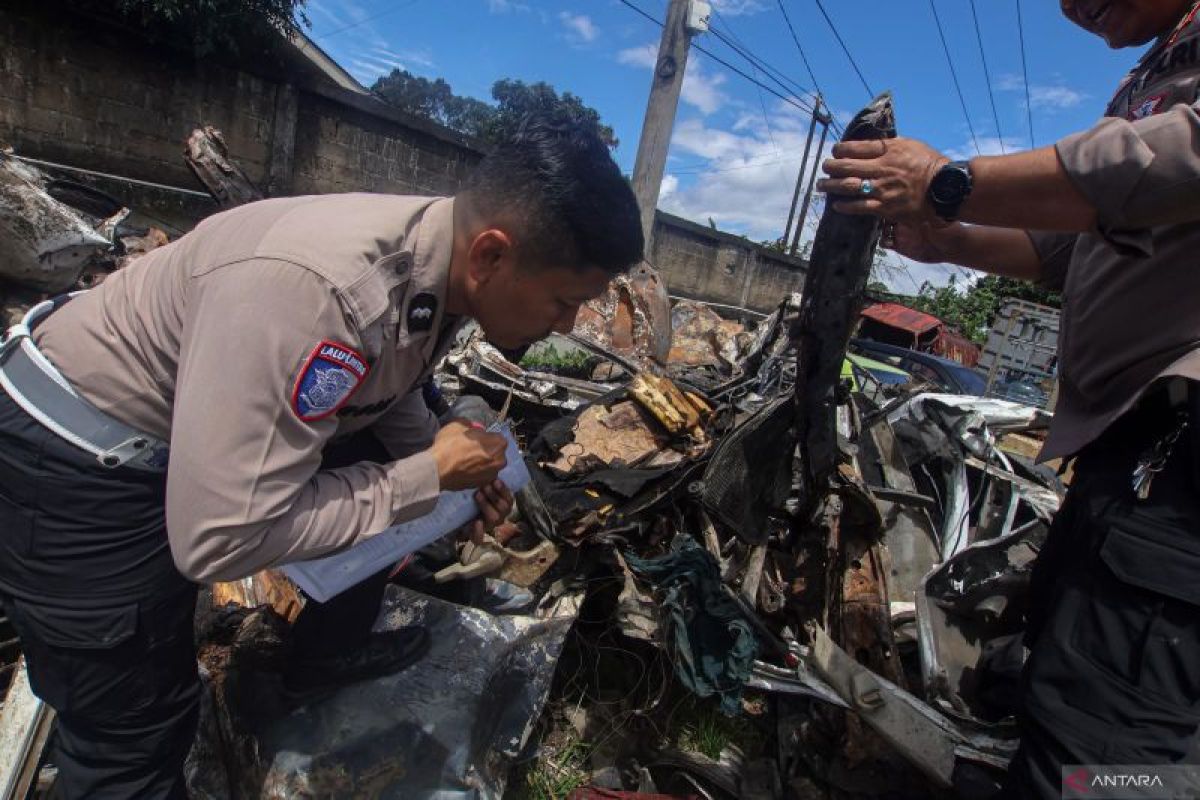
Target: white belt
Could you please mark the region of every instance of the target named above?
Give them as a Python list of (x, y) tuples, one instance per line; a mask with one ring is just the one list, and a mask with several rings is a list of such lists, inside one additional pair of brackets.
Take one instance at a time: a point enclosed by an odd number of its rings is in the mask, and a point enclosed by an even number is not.
[(68, 442), (94, 455), (100, 464), (109, 468), (124, 466), (151, 472), (164, 472), (168, 458), (168, 443), (118, 421), (98, 409), (74, 390), (67, 381), (37, 348), (31, 337), (31, 328), (43, 317), (61, 305), (66, 299), (45, 301), (31, 308), (21, 321), (10, 328), (0, 346), (0, 385), (19, 406), (43, 425)]

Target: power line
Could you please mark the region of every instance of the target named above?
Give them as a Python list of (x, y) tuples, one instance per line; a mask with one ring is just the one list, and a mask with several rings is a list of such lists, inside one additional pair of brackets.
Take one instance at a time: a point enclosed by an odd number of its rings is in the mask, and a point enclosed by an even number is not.
[(858, 76), (870, 98), (874, 98), (875, 94), (871, 89), (866, 80), (863, 74), (838, 31), (832, 20), (824, 8), (821, 0), (815, 0), (817, 6)]
[(1034, 138), (1034, 134), (1028, 78), (1026, 64), (1026, 53), (1024, 39), (1021, 9), (1021, 0), (1016, 0), (1016, 7), (1020, 47), (1022, 70), (1026, 100), (1026, 107), (1031, 149), (1035, 147)]
[[(773, 149), (776, 155), (780, 155), (778, 145), (774, 138), (773, 131), (769, 121), (769, 117), (761, 89), (756, 86), (756, 95), (759, 100), (764, 125)], [(742, 43), (737, 38), (730, 27), (730, 37), (740, 45)], [(712, 11), (714, 18), (721, 17), (717, 9), (713, 7)], [(755, 73), (756, 77), (758, 73), (756, 69)]]
[[(690, 46), (699, 51), (736, 74), (761, 88), (774, 96), (807, 113), (812, 113), (812, 108), (807, 106), (798, 98), (793, 99), (780, 93), (701, 46), (693, 42)], [(646, 12), (628, 0), (618, 0), (623, 4), (659, 27), (663, 27), (664, 23)]]
[(971, 136), (977, 155), (982, 155), (978, 143), (957, 75), (944, 34), (934, 0), (929, 0), (930, 6), (952, 78)]
[(781, 12), (795, 44), (799, 52), (802, 61), (813, 85), (818, 93), (823, 94), (816, 79), (814, 72), (792, 24), (784, 6), (781, 0), (777, 0), (778, 6)]
[[(784, 6), (784, 0), (775, 0), (787, 26), (787, 30), (792, 33), (792, 41), (796, 43), (796, 48), (800, 55), (800, 61), (804, 61), (804, 70), (809, 73), (809, 79), (812, 83), (812, 88), (817, 89), (817, 106), (813, 113), (820, 112), (822, 99), (827, 96), (821, 89), (821, 84), (817, 82), (816, 72), (812, 72), (812, 66), (809, 62), (809, 56), (804, 53), (804, 48), (800, 42), (800, 37), (796, 35), (796, 29), (792, 25), (792, 18), (787, 16), (787, 10)], [(846, 132), (833, 118), (833, 114), (825, 114), (829, 125), (833, 125), (834, 132), (841, 138), (841, 134)]]
[(768, 160), (747, 163), (736, 166), (714, 169), (707, 166), (699, 167), (687, 166), (683, 169), (670, 169), (671, 174), (679, 175), (688, 174), (700, 174), (719, 173), (737, 171), (759, 167), (773, 166), (777, 164), (792, 163), (802, 161), (802, 157), (775, 157)]
[(970, 6), (986, 82), (997, 133), (1000, 149), (1002, 154), (1006, 153), (1003, 137), (1000, 126), (1000, 119), (996, 108), (995, 97), (988, 67), (977, 13), (975, 0), (970, 0)]
[(391, 14), (396, 13), (416, 4), (420, 0), (410, 0), (410, 2), (397, 6), (392, 7), (361, 19), (348, 25), (314, 38), (315, 41), (326, 39)]
[(714, 26), (710, 26), (709, 32), (736, 53), (744, 58), (755, 68), (762, 71), (785, 92), (795, 96), (800, 99), (802, 95), (814, 95), (813, 91), (799, 84), (757, 56), (736, 40), (731, 41), (724, 33)]

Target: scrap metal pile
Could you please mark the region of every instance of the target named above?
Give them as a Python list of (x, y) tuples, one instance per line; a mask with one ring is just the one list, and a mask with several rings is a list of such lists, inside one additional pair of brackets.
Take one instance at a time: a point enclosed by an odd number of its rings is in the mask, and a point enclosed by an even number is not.
[[(842, 361), (857, 317), (878, 233), (876, 221), (826, 212), (816, 239), (808, 284), (751, 329), (719, 317), (701, 303), (679, 302), (667, 313), (652, 271), (635, 273), (586, 310), (574, 335), (552, 338), (513, 361), (471, 332), (444, 362), (437, 381), (449, 395), (478, 395), (512, 418), (534, 480), (520, 493), (515, 520), (483, 547), (442, 542), (396, 575), (380, 627), (423, 622), (433, 628), (435, 647), (425, 660), (394, 677), (357, 684), (302, 709), (269, 710), (271, 659), (286, 658), (286, 636), (267, 610), (232, 611), (223, 633), (211, 633), (203, 660), (213, 693), (192, 775), (196, 797), (549, 797), (623, 797), (655, 792), (684, 797), (764, 798), (973, 796), (994, 785), (1014, 747), (1013, 711), (1028, 573), (1061, 496), (1056, 477), (998, 446), (998, 436), (1045, 427), (1047, 415), (1001, 401), (922, 393), (872, 400), (842, 380)], [(883, 96), (848, 125), (847, 137), (893, 136), (890, 100)]]
[[(878, 240), (878, 221), (825, 211), (815, 240), (807, 285), (753, 327), (722, 319), (700, 302), (668, 304), (654, 271), (640, 268), (583, 311), (574, 335), (554, 338), (513, 360), (469, 332), (441, 366), (436, 380), (448, 395), (477, 395), (512, 419), (533, 479), (518, 495), (515, 517), (483, 545), (439, 541), (396, 571), (376, 628), (425, 625), (433, 646), (418, 663), (393, 676), (353, 684), (297, 707), (280, 693), (279, 668), (289, 657), (288, 625), (305, 601), (277, 572), (214, 587), (198, 633), (205, 692), (199, 739), (189, 761), (189, 787), (194, 798), (392, 797), (396, 798), (615, 797), (799, 798), (973, 796), (993, 785), (1015, 746), (1013, 717), (1028, 573), (1062, 495), (1056, 478), (997, 442), (1007, 434), (1044, 428), (1047, 415), (1001, 401), (923, 393), (867, 397), (842, 379), (842, 367)], [(891, 100), (885, 94), (847, 125), (846, 139), (894, 136)], [(72, 246), (114, 254), (114, 238), (71, 221)], [(67, 287), (81, 269), (69, 251), (44, 261)]]
[(27, 309), (45, 298), (98, 285), (107, 274), (126, 265), (132, 258), (168, 243), (168, 235), (106, 194), (83, 184), (47, 175), (31, 163), (17, 158), (11, 149), (0, 147), (0, 323), (6, 327), (18, 321)]

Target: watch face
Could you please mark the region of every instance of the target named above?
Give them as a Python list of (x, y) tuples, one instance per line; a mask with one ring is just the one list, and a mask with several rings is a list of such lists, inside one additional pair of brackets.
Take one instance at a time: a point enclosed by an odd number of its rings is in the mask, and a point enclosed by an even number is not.
[(970, 181), (969, 175), (964, 170), (957, 168), (944, 168), (935, 174), (930, 186), (930, 191), (933, 198), (939, 202), (951, 203), (960, 201), (969, 189)]

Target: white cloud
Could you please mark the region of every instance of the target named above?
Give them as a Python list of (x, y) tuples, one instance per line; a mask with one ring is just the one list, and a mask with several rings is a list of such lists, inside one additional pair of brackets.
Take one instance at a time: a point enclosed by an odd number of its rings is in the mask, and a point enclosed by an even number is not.
[[(701, 58), (694, 52), (689, 54), (683, 84), (681, 88), (681, 99), (707, 116), (722, 108), (729, 100), (729, 96), (720, 88), (726, 83), (727, 77), (721, 73), (710, 73)], [(658, 47), (651, 42), (643, 45), (619, 51), (616, 56), (618, 63), (653, 70), (657, 62)]]
[[(944, 154), (953, 160), (968, 160), (978, 155), (989, 156), (1017, 152), (1028, 148), (1028, 139), (1015, 136), (1001, 139), (993, 136), (978, 136), (973, 140), (968, 138), (960, 146), (946, 149)], [(975, 149), (978, 142), (978, 150)]]
[(689, 58), (681, 91), (681, 99), (706, 114), (711, 114), (723, 106), (730, 99), (720, 88), (726, 81), (726, 76), (720, 73), (709, 74), (702, 65), (701, 60), (693, 53)]
[[(1071, 88), (1058, 82), (1051, 84), (1029, 84), (1029, 104), (1033, 109), (1052, 112), (1076, 107), (1089, 98), (1088, 94)], [(1021, 76), (1013, 74), (1000, 75), (997, 84), (997, 90), (1024, 93), (1024, 84)], [(1020, 105), (1026, 106), (1022, 96)]]
[(436, 66), (431, 51), (427, 49), (396, 51), (384, 46), (377, 46), (371, 52), (372, 56), (382, 60), (396, 62), (407, 65), (413, 65), (427, 69), (431, 69)]
[(558, 19), (566, 29), (568, 39), (577, 43), (589, 43), (595, 41), (599, 35), (599, 30), (591, 18), (586, 15), (574, 15), (563, 10), (558, 14)]
[(495, 14), (501, 14), (515, 12), (526, 12), (530, 11), (530, 6), (517, 0), (487, 0), (489, 12)]
[(657, 46), (651, 43), (618, 51), (616, 58), (619, 64), (653, 69), (656, 63), (657, 53)]
[(767, 7), (763, 0), (711, 0), (711, 4), (716, 10), (719, 13), (726, 16), (733, 16), (750, 15), (758, 13), (762, 11)]
[[(753, 241), (772, 241), (783, 235), (804, 149), (809, 117), (799, 110), (782, 102), (768, 108), (768, 115), (745, 113), (728, 125), (711, 124), (707, 119), (682, 119), (675, 127), (667, 169), (660, 189), (659, 208), (706, 226), (710, 219), (722, 230), (746, 236)], [(947, 284), (951, 275), (962, 275), (957, 268), (945, 265), (923, 265), (892, 253), (888, 260), (893, 267), (880, 276), (895, 292), (915, 294), (924, 280), (939, 286)], [(802, 243), (811, 242), (824, 208), (824, 195), (815, 191), (801, 238)], [(833, 141), (827, 141), (821, 153), (812, 152), (805, 169), (804, 188), (815, 166), (828, 157)]]
[(1046, 86), (1032, 85), (1030, 89), (1030, 104), (1035, 109), (1064, 109), (1076, 107), (1089, 97), (1088, 95), (1065, 86)]
[[(738, 130), (715, 126), (698, 119), (684, 120), (676, 124), (668, 167), (660, 194), (660, 206), (668, 211), (704, 224), (711, 218), (721, 229), (746, 235), (756, 241), (773, 240), (782, 236), (803, 151), (805, 131), (790, 123), (787, 112), (776, 109), (772, 116), (770, 134), (761, 114), (756, 121), (746, 115), (737, 122)], [(810, 155), (809, 164), (817, 163), (819, 159), (815, 153)], [(810, 210), (810, 220), (817, 216)]]

